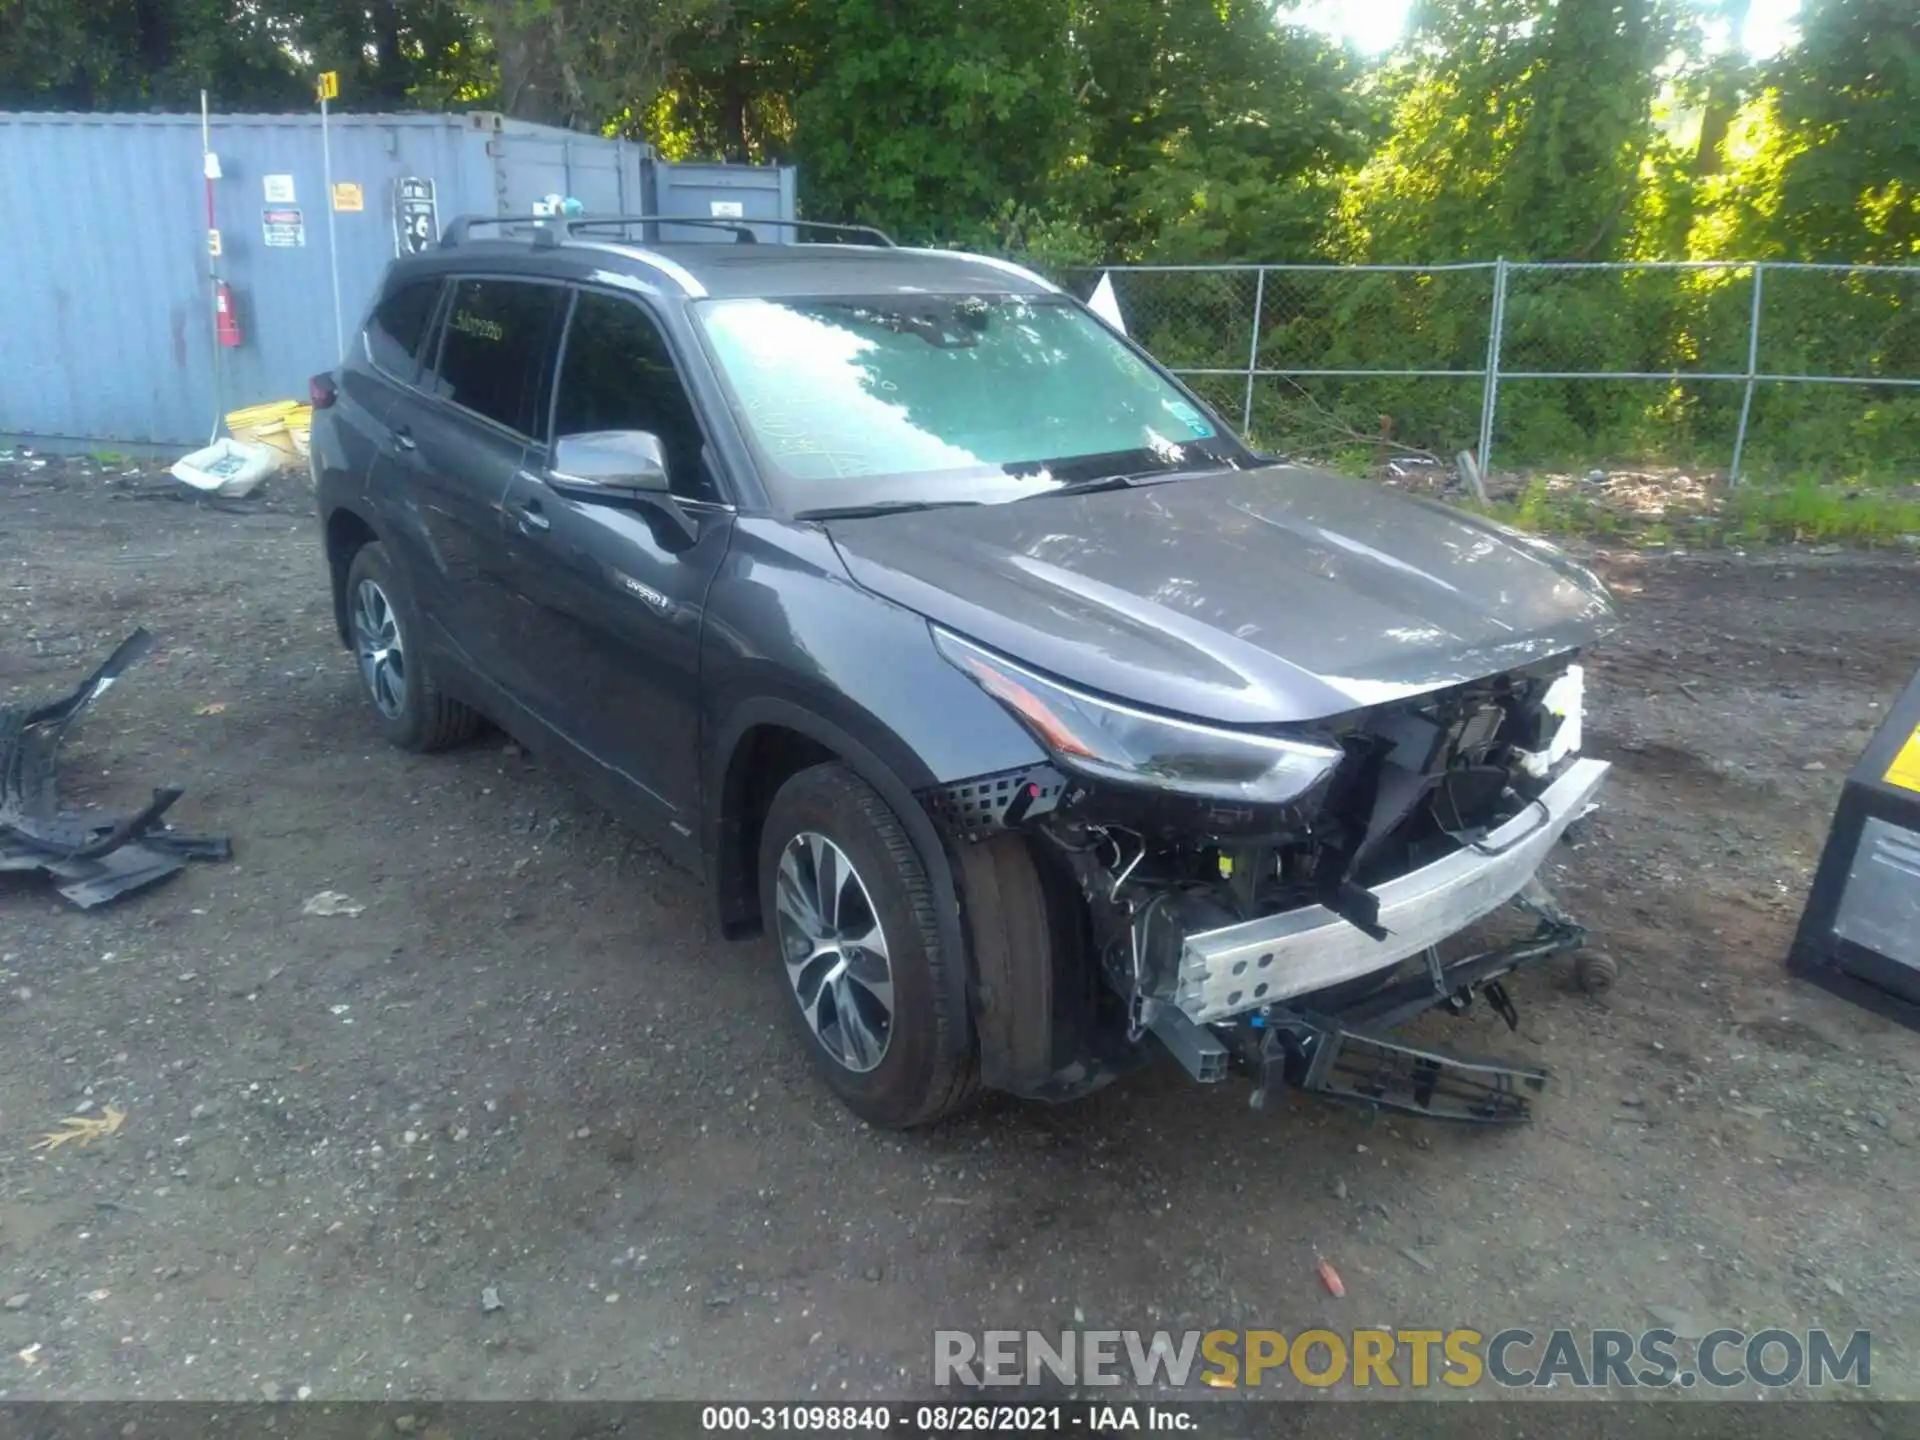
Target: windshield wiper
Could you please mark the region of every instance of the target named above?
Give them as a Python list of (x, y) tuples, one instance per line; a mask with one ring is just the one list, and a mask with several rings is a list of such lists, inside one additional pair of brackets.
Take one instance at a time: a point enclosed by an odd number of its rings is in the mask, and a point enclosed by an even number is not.
[(1219, 473), (1232, 466), (1210, 466), (1118, 473), (1066, 483), (1022, 498), (1031, 499), (1047, 496), (1072, 495), (1137, 487)]
[(1137, 477), (1126, 474), (1115, 474), (1064, 483), (1019, 498), (1025, 500), (1054, 496), (1083, 494), (1112, 490), (1131, 488), (1135, 485)]
[(798, 520), (818, 520), (864, 518), (892, 514), (917, 512), (950, 507), (979, 505), (979, 500), (902, 500), (836, 507), (826, 507), (797, 511), (793, 517)]

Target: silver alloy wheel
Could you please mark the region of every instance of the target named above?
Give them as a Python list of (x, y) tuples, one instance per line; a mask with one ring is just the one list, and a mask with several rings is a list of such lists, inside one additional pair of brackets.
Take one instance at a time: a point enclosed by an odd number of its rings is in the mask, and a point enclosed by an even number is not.
[(353, 620), (356, 654), (369, 695), (381, 714), (390, 719), (398, 718), (405, 706), (406, 675), (403, 639), (393, 606), (378, 583), (364, 578), (357, 587)]
[(793, 837), (781, 853), (776, 880), (777, 929), (788, 975), (801, 1010), (824, 1049), (844, 1068), (860, 1074), (876, 1069), (886, 1054), (893, 1021), (893, 987), (887, 939), (866, 886), (844, 851), (825, 836), (808, 830)]

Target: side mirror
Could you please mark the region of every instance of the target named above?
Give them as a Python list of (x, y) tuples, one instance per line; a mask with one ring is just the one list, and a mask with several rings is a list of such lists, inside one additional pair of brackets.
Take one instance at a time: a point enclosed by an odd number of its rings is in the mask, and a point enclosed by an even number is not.
[(664, 452), (657, 435), (643, 431), (600, 431), (560, 437), (555, 444), (546, 482), (559, 494), (585, 502), (604, 502), (663, 496), (670, 490)]

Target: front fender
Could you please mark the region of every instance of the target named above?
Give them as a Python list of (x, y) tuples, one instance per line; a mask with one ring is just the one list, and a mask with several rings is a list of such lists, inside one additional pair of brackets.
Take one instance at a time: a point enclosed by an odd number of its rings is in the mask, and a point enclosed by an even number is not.
[(748, 707), (777, 700), (867, 750), (911, 791), (1045, 761), (1045, 753), (1020, 723), (936, 650), (925, 618), (852, 583), (826, 535), (814, 528), (759, 517), (739, 521), (733, 543), (710, 591), (702, 645), (702, 686), (708, 770), (724, 764), (738, 738), (754, 722), (739, 722)]
[(702, 645), (702, 824), (712, 890), (723, 933), (740, 934), (757, 914), (752, 837), (737, 760), (754, 734), (771, 726), (797, 735), (848, 765), (879, 793), (900, 819), (928, 867), (942, 946), (966, 960), (971, 986), (973, 970), (951, 842), (934, 823), (920, 797), (929, 787), (1044, 762), (1044, 751), (1002, 707), (937, 652), (924, 617), (853, 585), (825, 536), (813, 528), (753, 517), (740, 521), (729, 553), (711, 589)]

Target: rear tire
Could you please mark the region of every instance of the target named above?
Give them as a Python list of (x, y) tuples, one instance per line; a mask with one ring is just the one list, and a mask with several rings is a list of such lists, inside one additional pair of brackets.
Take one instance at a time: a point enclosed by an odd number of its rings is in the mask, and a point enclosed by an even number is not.
[(962, 958), (942, 946), (926, 864), (896, 814), (870, 785), (842, 763), (827, 763), (797, 773), (777, 791), (762, 828), (758, 858), (760, 907), (794, 1018), (818, 1072), (843, 1103), (872, 1125), (895, 1129), (927, 1124), (957, 1112), (978, 1093), (978, 1071)]
[(422, 632), (417, 610), (397, 578), (388, 554), (380, 542), (370, 542), (354, 553), (345, 586), (350, 639), (365, 693), (377, 723), (388, 742), (406, 751), (429, 752), (446, 749), (470, 739), (482, 724), (480, 715), (469, 707), (440, 693), (430, 660), (420, 640)]

